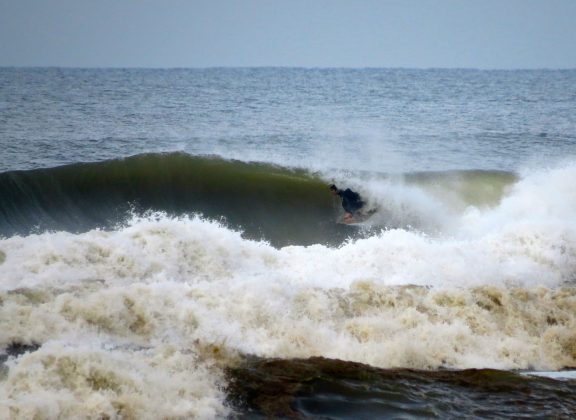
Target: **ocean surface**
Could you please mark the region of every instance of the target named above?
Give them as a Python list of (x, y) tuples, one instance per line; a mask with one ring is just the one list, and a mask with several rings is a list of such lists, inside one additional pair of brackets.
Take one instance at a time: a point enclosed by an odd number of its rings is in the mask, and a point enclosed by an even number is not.
[[(374, 69), (110, 69), (0, 68), (0, 418), (347, 418), (573, 418), (576, 405), (576, 70), (509, 71)], [(359, 192), (373, 216), (361, 224), (341, 225), (342, 205), (328, 191), (330, 183)]]

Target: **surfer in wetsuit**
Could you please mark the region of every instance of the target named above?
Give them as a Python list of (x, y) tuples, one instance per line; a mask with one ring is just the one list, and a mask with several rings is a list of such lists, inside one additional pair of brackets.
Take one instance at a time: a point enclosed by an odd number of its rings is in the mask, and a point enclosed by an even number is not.
[(348, 188), (345, 190), (340, 190), (334, 184), (329, 187), (333, 195), (339, 195), (342, 199), (342, 206), (345, 210), (345, 214), (343, 218), (343, 222), (348, 223), (352, 222), (354, 214), (358, 212), (364, 205), (364, 203), (361, 199), (359, 194), (355, 192)]

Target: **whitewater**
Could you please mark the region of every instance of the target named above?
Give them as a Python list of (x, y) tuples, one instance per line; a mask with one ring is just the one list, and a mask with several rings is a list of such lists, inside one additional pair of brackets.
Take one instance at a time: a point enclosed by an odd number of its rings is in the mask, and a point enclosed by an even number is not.
[[(368, 418), (375, 416), (455, 417), (570, 416), (576, 408), (574, 397), (576, 354), (576, 170), (570, 90), (574, 72), (508, 72), (377, 70), (116, 70), (0, 69), (0, 86), (15, 105), (0, 134), (4, 147), (0, 177), (0, 418), (184, 418), (287, 417)], [(339, 225), (343, 209), (327, 188), (332, 183), (358, 191), (374, 215), (358, 226)], [(28, 159), (32, 150), (46, 150), (38, 159)], [(172, 101), (182, 107), (162, 108)], [(21, 111), (34, 107), (34, 117)]]
[[(573, 216), (576, 206), (576, 193), (572, 181), (576, 175), (576, 164), (534, 173), (519, 179), (493, 208), (465, 207), (457, 216), (418, 204), (449, 205), (410, 186), (402, 188), (396, 183), (386, 197), (366, 195), (373, 201), (387, 202), (391, 213), (400, 202), (429, 220), (421, 223), (435, 228), (430, 234), (414, 229), (384, 229), (368, 238), (351, 240), (336, 248), (319, 245), (275, 248), (266, 242), (244, 239), (242, 233), (198, 216), (173, 218), (161, 213), (129, 219), (126, 225), (110, 231), (94, 230), (79, 234), (52, 232), (1, 240), (2, 276), (0, 345), (5, 348), (11, 343), (42, 344), (38, 350), (9, 361), (2, 391), (6, 418), (12, 413), (25, 416), (46, 411), (68, 415), (114, 413), (137, 417), (224, 415), (222, 366), (232, 365), (245, 354), (273, 358), (304, 358), (317, 356), (365, 363), (376, 367), (443, 368), (479, 368), (555, 370), (576, 365), (576, 226)], [(387, 187), (372, 185), (374, 194)], [(437, 220), (448, 214), (451, 220)]]

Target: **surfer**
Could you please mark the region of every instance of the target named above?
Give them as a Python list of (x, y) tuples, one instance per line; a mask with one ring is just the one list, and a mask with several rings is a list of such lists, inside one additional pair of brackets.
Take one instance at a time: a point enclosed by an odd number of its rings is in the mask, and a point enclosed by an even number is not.
[(337, 186), (333, 184), (329, 187), (333, 195), (339, 195), (342, 199), (342, 206), (345, 210), (345, 214), (343, 218), (343, 223), (349, 223), (353, 222), (353, 218), (356, 213), (364, 206), (364, 202), (361, 199), (360, 195), (349, 188), (345, 190), (341, 190), (336, 187)]

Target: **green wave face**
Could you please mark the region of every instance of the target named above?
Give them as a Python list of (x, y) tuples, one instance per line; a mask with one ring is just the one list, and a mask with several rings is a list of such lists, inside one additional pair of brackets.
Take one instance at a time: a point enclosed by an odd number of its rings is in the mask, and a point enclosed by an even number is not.
[(78, 164), (49, 169), (0, 174), (0, 213), (3, 217), (0, 226), (1, 235), (27, 233), (32, 230), (58, 230), (83, 231), (98, 227), (110, 228), (124, 220), (129, 212), (163, 211), (170, 215), (201, 214), (207, 218), (221, 220), (230, 227), (243, 230), (246, 237), (267, 240), (276, 245), (324, 243), (338, 244), (355, 231), (351, 227), (334, 224), (339, 210), (323, 181), (302, 171), (294, 171), (266, 164), (246, 163), (210, 157), (196, 157), (180, 153), (140, 155), (125, 159), (96, 163)]
[[(419, 202), (395, 202), (389, 191), (381, 198), (382, 186), (400, 185), (398, 195), (404, 199), (409, 188), (414, 188), (457, 209), (471, 205), (484, 206), (496, 205), (506, 190), (515, 180), (514, 175), (502, 172), (464, 171), (407, 174), (396, 179), (383, 174), (370, 174), (370, 180), (361, 181), (367, 174), (356, 174), (346, 180), (323, 178), (305, 171), (289, 169), (267, 164), (225, 160), (217, 157), (192, 156), (182, 153), (139, 155), (124, 159), (93, 163), (76, 164), (48, 169), (0, 173), (0, 235), (7, 236), (47, 230), (87, 231), (94, 228), (113, 229), (133, 214), (140, 215), (152, 211), (161, 211), (170, 216), (200, 214), (205, 218), (217, 220), (234, 229), (242, 230), (246, 238), (267, 240), (276, 246), (321, 244), (337, 246), (348, 238), (368, 235), (376, 229), (412, 226), (418, 229), (418, 220), (434, 216), (434, 209), (418, 208)], [(333, 180), (343, 187), (358, 187), (363, 199), (379, 212), (373, 219), (376, 223), (370, 230), (335, 223), (342, 213), (340, 202), (329, 193), (328, 186)], [(411, 212), (418, 216), (411, 219)]]

